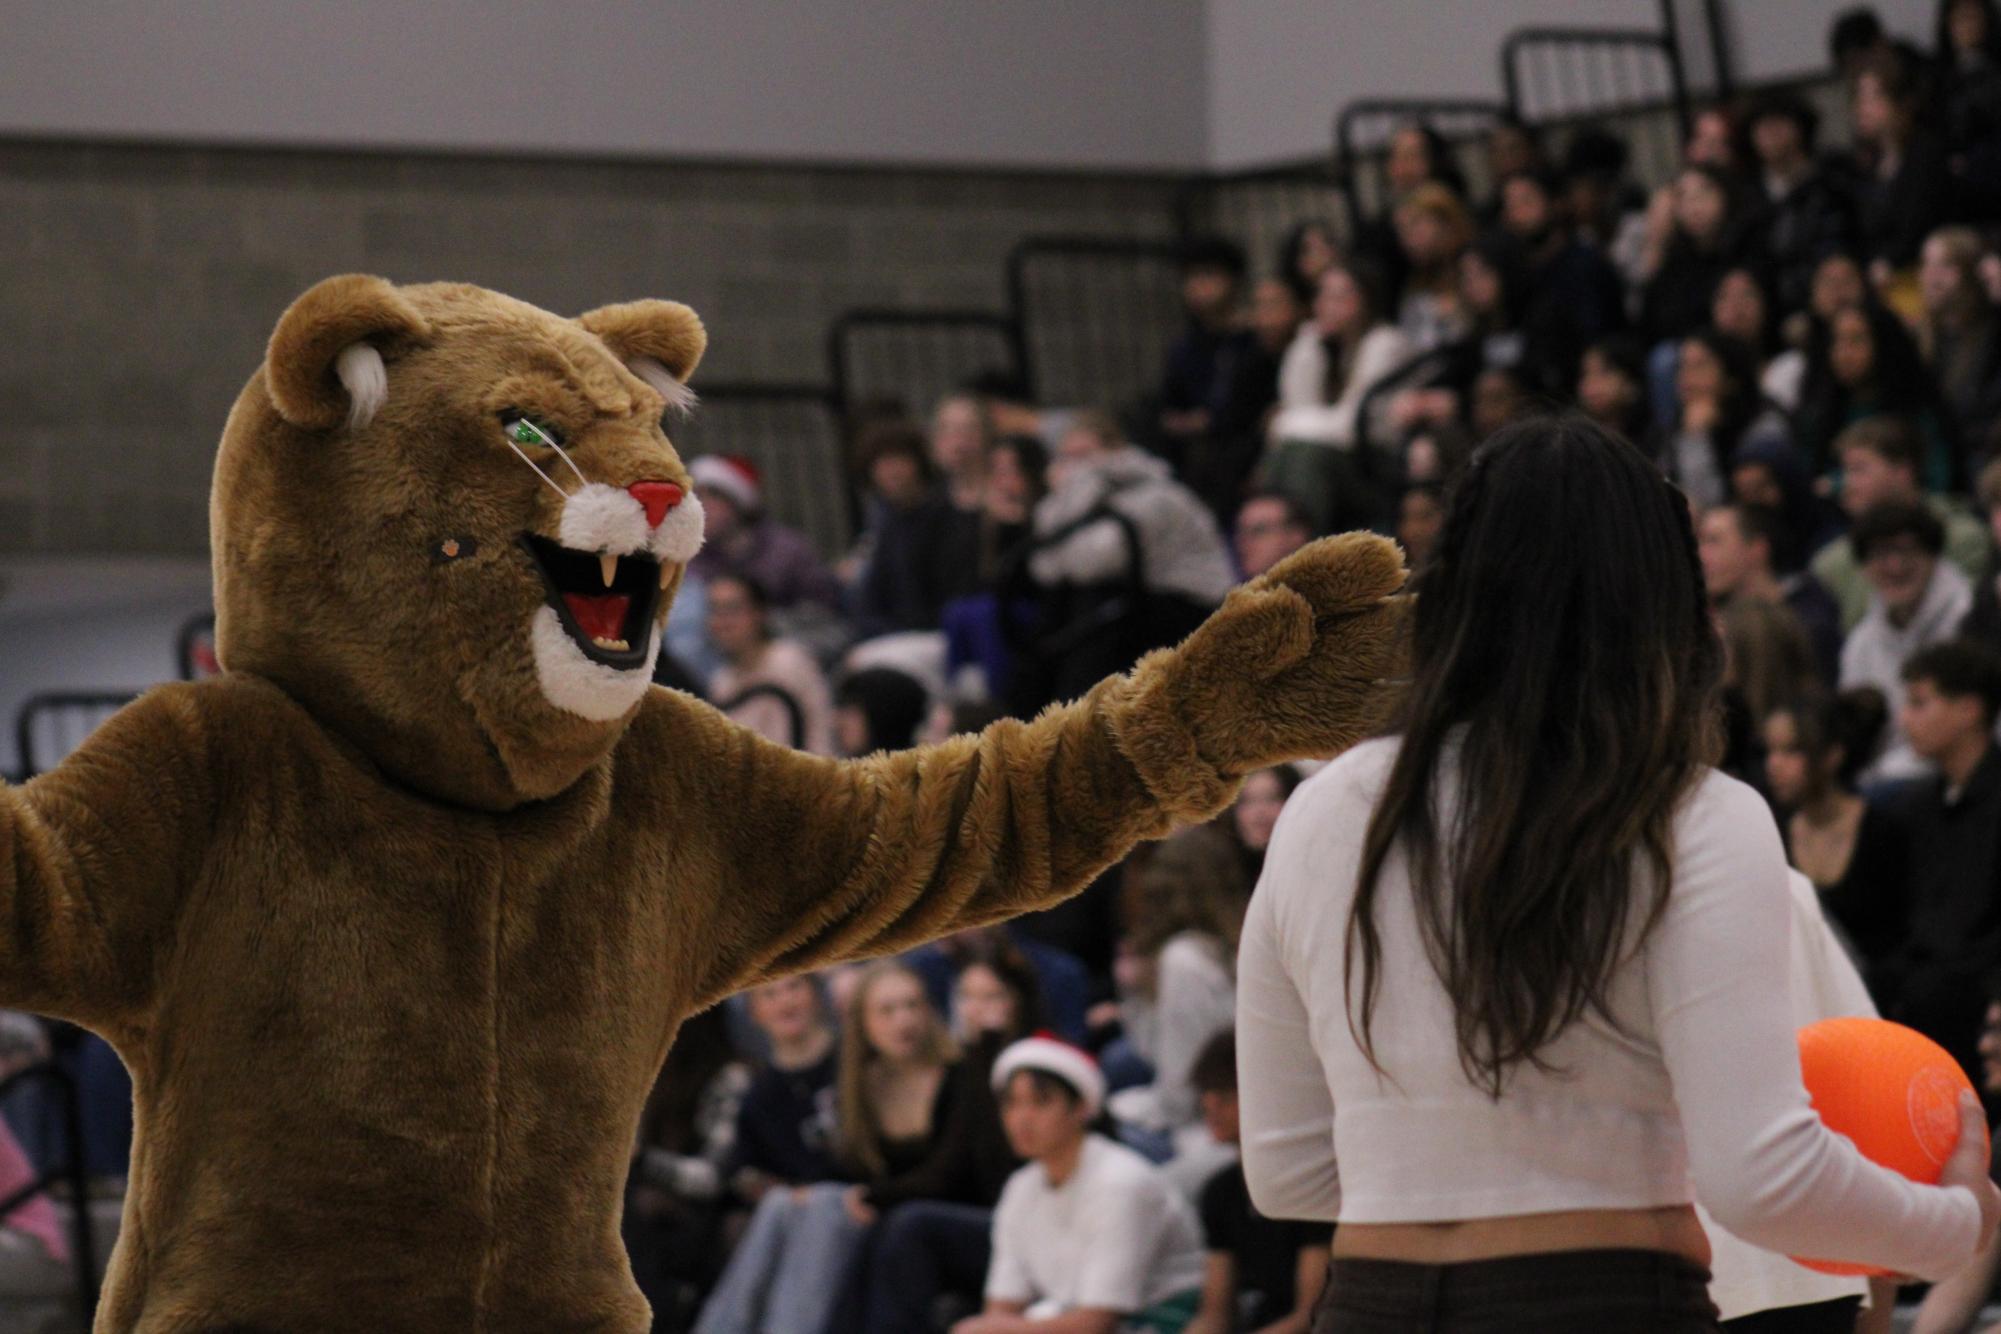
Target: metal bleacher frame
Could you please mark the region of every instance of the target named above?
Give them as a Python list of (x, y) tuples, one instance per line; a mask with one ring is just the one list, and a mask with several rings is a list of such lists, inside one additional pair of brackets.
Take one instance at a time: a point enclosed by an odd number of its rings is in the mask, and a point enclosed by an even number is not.
[[(835, 401), (844, 412), (876, 399), (895, 398), (909, 411), (920, 414), (935, 400), (977, 374), (995, 372), (1018, 378), (1022, 373), (1023, 354), (1020, 323), (1008, 314), (968, 309), (871, 307), (845, 311), (828, 327), (827, 353)], [(880, 386), (866, 346), (871, 342), (899, 344), (907, 375), (889, 377), (897, 383)], [(984, 341), (987, 349), (965, 357), (961, 351)]]
[(138, 697), (137, 691), (55, 691), (35, 694), (21, 704), (15, 716), (15, 730), (18, 765), (24, 778), (30, 778), (53, 767), (63, 756), (38, 756), (36, 744), (36, 723), (39, 718), (60, 709), (85, 709), (102, 711), (106, 716)]
[(1418, 123), (1436, 130), (1458, 151), (1480, 133), (1496, 124), (1511, 110), (1509, 103), (1493, 99), (1442, 97), (1369, 97), (1345, 104), (1334, 118), (1334, 153), (1345, 199), (1350, 236), (1358, 235), (1387, 198), (1387, 185), (1375, 185), (1368, 177), (1381, 168), (1391, 136), (1403, 124)]
[[(1175, 240), (1052, 235), (1027, 237), (1012, 249), (1005, 264), (1009, 314), (1018, 329), (1022, 381), (1031, 398), (1061, 405), (1122, 405), (1151, 387), (1165, 349), (1181, 323), (1175, 281), (1180, 246)], [(1099, 284), (1106, 279), (1122, 283), (1152, 266), (1163, 281), (1135, 286), (1141, 301), (1153, 301), (1168, 318), (1155, 322), (1137, 301), (1117, 310), (1115, 318), (1092, 328), (1090, 320), (1055, 320), (1038, 327), (1038, 316), (1052, 288), (1035, 271), (1052, 264), (1079, 266), (1092, 275), (1066, 289), (1080, 311), (1118, 307), (1122, 294)], [(1071, 393), (1043, 362), (1045, 357), (1075, 367), (1074, 380), (1092, 387), (1087, 392)], [(1057, 328), (1056, 351), (1062, 351), (1064, 337), (1074, 340), (1075, 359), (1052, 356), (1037, 334), (1046, 335)]]

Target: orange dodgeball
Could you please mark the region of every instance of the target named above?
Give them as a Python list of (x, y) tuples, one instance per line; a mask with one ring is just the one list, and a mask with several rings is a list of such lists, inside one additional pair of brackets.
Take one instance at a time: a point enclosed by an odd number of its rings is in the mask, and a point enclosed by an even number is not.
[[(1878, 1019), (1849, 1017), (1824, 1020), (1801, 1029), (1798, 1036), (1803, 1079), (1815, 1110), (1830, 1129), (1850, 1139), (1865, 1157), (1923, 1184), (1936, 1184), (1959, 1136), (1958, 1098), (1972, 1086), (1957, 1062), (1937, 1043), (1908, 1027)], [(1886, 1276), (1889, 1272), (1872, 1266), (1792, 1257), (1799, 1263), (1819, 1272), (1842, 1275)]]

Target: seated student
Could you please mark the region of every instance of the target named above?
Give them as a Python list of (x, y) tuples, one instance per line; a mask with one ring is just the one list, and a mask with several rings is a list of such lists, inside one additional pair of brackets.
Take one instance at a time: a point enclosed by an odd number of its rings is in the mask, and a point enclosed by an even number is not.
[[(931, 436), (905, 421), (879, 421), (862, 432), (855, 446), (867, 485), (865, 549), (849, 558), (856, 568), (849, 609), (863, 638), (899, 632), (936, 629), (944, 603), (970, 590), (978, 564), (980, 518), (977, 503), (986, 468), (984, 427), (964, 422), (966, 400), (954, 400), (959, 406), (940, 408), (937, 428)], [(958, 498), (972, 495), (970, 507)]]
[(941, 1121), (948, 1066), (956, 1053), (914, 974), (892, 961), (863, 969), (846, 1010), (835, 1087), (834, 1159), (847, 1181), (828, 1181), (765, 1192), (739, 1246), (700, 1314), (695, 1334), (817, 1334), (828, 1329), (875, 1218), (865, 1192), (889, 1184), (926, 1161)]
[(1247, 898), (1260, 876), (1272, 833), (1283, 806), (1304, 779), (1305, 773), (1300, 765), (1282, 764), (1248, 774), (1231, 809), (1227, 831), (1234, 843), (1243, 872), (1241, 884)]
[(1241, 321), (1239, 309), (1247, 265), (1241, 248), (1220, 237), (1192, 238), (1180, 256), (1182, 304), (1187, 323), (1168, 351), (1160, 389), (1159, 440), (1181, 479), (1218, 507), (1220, 519), (1232, 504), (1232, 494), (1255, 459), (1261, 418), (1276, 398), (1278, 361), (1285, 344), (1272, 349)]
[(1857, 230), (1851, 197), (1816, 156), (1815, 138), (1819, 117), (1809, 104), (1794, 93), (1776, 92), (1760, 96), (1745, 117), (1758, 168), (1760, 202), (1752, 223), (1749, 238), (1753, 254), (1776, 276), (1776, 299), (1783, 309), (1799, 309), (1807, 303), (1814, 264), (1830, 248), (1851, 243)]
[[(1915, 433), (1918, 474), (1926, 491), (1945, 492), (1957, 486), (1963, 465), (1958, 442), (1917, 343), (1900, 317), (1877, 302), (1864, 298), (1860, 303), (1835, 307), (1830, 314), (1810, 321), (1806, 342), (1807, 360), (1799, 403), (1792, 417), (1792, 440), (1819, 473), (1831, 473), (1838, 467), (1838, 437), (1846, 428), (1871, 417), (1895, 417), (1907, 423)], [(1829, 261), (1833, 276), (1845, 261), (1836, 256)]]
[(837, 1070), (837, 1039), (818, 990), (810, 977), (798, 976), (763, 984), (746, 993), (748, 1015), (769, 1045), (768, 1057), (754, 1076), (739, 1105), (729, 1175), (731, 1189), (744, 1202), (755, 1205), (770, 1188), (822, 1181), (832, 1176), (833, 1091)]
[(688, 567), (690, 575), (705, 582), (726, 574), (753, 579), (765, 592), (773, 610), (787, 611), (802, 603), (818, 604), (827, 613), (839, 610), (841, 585), (803, 532), (778, 522), (765, 512), (762, 473), (751, 461), (737, 456), (705, 454), (688, 463), (690, 475), (700, 492), (704, 513), (704, 544)]
[(831, 694), (825, 676), (808, 650), (796, 641), (773, 637), (765, 593), (752, 579), (726, 574), (710, 581), (707, 587), (709, 636), (723, 660), (708, 682), (709, 697), (736, 722), (779, 744), (821, 755), (833, 753)]
[(839, 754), (848, 757), (866, 756), (881, 751), (911, 748), (930, 708), (929, 696), (922, 684), (908, 674), (885, 666), (860, 670), (843, 678), (834, 693), (833, 731)]
[[(1232, 840), (1216, 827), (1198, 826), (1175, 833), (1135, 859), (1125, 884), (1128, 937), (1140, 961), (1136, 986), (1122, 988), (1120, 1014), (1133, 1047), (1155, 1070), (1150, 1083), (1121, 1089), (1108, 1103), (1125, 1141), (1161, 1161), (1214, 1149), (1202, 1127), (1199, 1102), (1188, 1076), (1195, 1058), (1212, 1035), (1234, 1024), (1234, 966), (1236, 947), (1249, 892), (1242, 878), (1242, 862)], [(1209, 1171), (1184, 1179), (1191, 1196)]]
[(1733, 456), (1744, 445), (1759, 438), (1785, 442), (1787, 430), (1779, 416), (1762, 406), (1754, 354), (1748, 346), (1713, 330), (1698, 329), (1679, 341), (1674, 380), (1674, 411), (1658, 454), (1661, 467), (1701, 507), (1713, 506), (1726, 497)]
[(1879, 53), (1860, 60), (1851, 84), (1851, 148), (1849, 158), (1854, 174), (1860, 242), (1878, 272), (1879, 286), (1890, 287), (1892, 277), (1903, 277), (1916, 264), (1923, 239), (1948, 217), (1953, 186), (1944, 145), (1928, 124), (1922, 106), (1918, 72), (1895, 53)]
[(1952, 637), (1971, 606), (1971, 587), (1965, 575), (1941, 557), (1944, 547), (1943, 527), (1929, 510), (1919, 505), (1891, 502), (1866, 511), (1850, 535), (1872, 590), (1868, 613), (1848, 637), (1841, 654), (1839, 688), (1873, 686), (1884, 694), (1894, 724), (1885, 746), (1862, 776), (1864, 785), (1922, 776), (1930, 771), (1904, 732), (1905, 664), (1918, 650)]
[(1019, 952), (1002, 937), (993, 937), (972, 948), (954, 986), (955, 1029), (964, 1053), (952, 1070), (944, 1120), (930, 1159), (892, 1186), (872, 1191), (868, 1200), (883, 1216), (868, 1245), (862, 1329), (868, 1334), (931, 1334), (941, 1298), (966, 1298), (966, 1309), (975, 1309), (990, 1260), (993, 1210), (1008, 1179), (1022, 1163), (1009, 1146), (991, 1081), (993, 1067), (1003, 1049), (1042, 1028), (1042, 1006), (1035, 976)]
[(1587, 347), (1625, 325), (1624, 293), (1619, 274), (1598, 246), (1574, 227), (1561, 197), (1559, 183), (1549, 174), (1525, 171), (1509, 177), (1501, 185), (1502, 228), (1519, 245), (1529, 272), (1529, 299), (1521, 321), (1526, 340), (1545, 350), (1548, 363), (1569, 367), (1577, 365)]
[(1034, 549), (1025, 566), (1039, 594), (1041, 634), (1034, 667), (1024, 661), (1022, 673), (1039, 677), (1047, 698), (1066, 699), (1081, 694), (1106, 674), (1126, 669), (1147, 650), (1177, 642), (1194, 629), (1237, 583), (1223, 536), (1205, 502), (1170, 476), (1163, 461), (1126, 442), (1109, 414), (1093, 410), (1078, 413), (1049, 468), (1051, 490), (1033, 511)]
[(1260, 492), (1246, 498), (1235, 516), (1233, 533), (1235, 555), (1239, 573), (1243, 579), (1256, 578), (1307, 544), (1314, 536), (1311, 517), (1296, 501), (1279, 492)]
[[(1332, 1224), (1269, 1220), (1252, 1205), (1241, 1162), (1234, 1162), (1213, 1175), (1203, 1188), (1198, 1206), (1208, 1249), (1201, 1308), (1186, 1334), (1234, 1334), (1238, 1329), (1263, 1334), (1308, 1334), (1312, 1310), (1327, 1275)], [(1215, 1140), (1234, 1146), (1240, 1141), (1235, 1035), (1227, 1030), (1216, 1035), (1198, 1056), (1190, 1078), (1200, 1092), (1204, 1117)]]
[(1005, 943), (1021, 953), (1035, 974), (1043, 1011), (1058, 1035), (1069, 1041), (1082, 1039), (1090, 987), (1089, 972), (1073, 954), (1034, 937), (1019, 926), (1018, 921), (1012, 923), (968, 929), (916, 948), (901, 956), (900, 961), (922, 979), (932, 1005), (956, 1027), (955, 988), (959, 972), (986, 949)]
[(1782, 578), (1778, 573), (1776, 554), (1785, 538), (1784, 522), (1775, 510), (1734, 503), (1715, 507), (1704, 514), (1698, 528), (1699, 553), (1707, 593), (1718, 606), (1740, 597), (1781, 606), (1791, 612), (1807, 635), (1823, 685), (1836, 679), (1842, 638), (1839, 607), (1829, 592), (1804, 570)]
[(1431, 554), (1443, 529), (1445, 517), (1445, 487), (1436, 482), (1413, 482), (1406, 485), (1400, 498), (1396, 526), (1396, 537), (1404, 548), (1408, 565), (1414, 569), (1424, 564)]
[(1883, 804), (1870, 805), (1854, 790), (1856, 777), (1875, 748), (1887, 718), (1882, 698), (1873, 688), (1864, 688), (1837, 696), (1818, 691), (1773, 710), (1763, 721), (1767, 791), (1781, 817), (1790, 862), (1813, 883), (1833, 921), (1866, 966), (1874, 966), (1899, 944), (1905, 859), (1900, 830), (1891, 811)]
[[(1977, 579), (1985, 569), (1992, 546), (1981, 524), (1944, 497), (1925, 495), (1919, 484), (1919, 442), (1909, 423), (1897, 417), (1874, 417), (1858, 422), (1838, 435), (1833, 449), (1842, 471), (1841, 506), (1853, 522), (1872, 507), (1888, 502), (1922, 503), (1938, 520), (1943, 529), (1944, 553), (1967, 579)], [(1841, 606), (1844, 630), (1853, 629), (1867, 610), (1870, 590), (1853, 543), (1837, 539), (1823, 547), (1810, 564), (1811, 573), (1833, 594)]]
[(1157, 1170), (1135, 1153), (1089, 1130), (1104, 1098), (1104, 1078), (1087, 1053), (1053, 1039), (1033, 1037), (1011, 1045), (995, 1063), (992, 1085), (1001, 1099), (1003, 1121), (1012, 1149), (1028, 1162), (1009, 1179), (996, 1212), (984, 1312), (954, 1325), (952, 1334), (1121, 1334), (1133, 1330), (1179, 1334), (1198, 1309), (1204, 1266), (1201, 1235), (1193, 1210)]
[(1268, 452), (1261, 467), (1263, 486), (1289, 495), (1311, 516), (1317, 531), (1332, 531), (1366, 522), (1376, 507), (1367, 475), (1372, 457), (1355, 453), (1369, 425), (1359, 418), (1363, 401), (1378, 382), (1409, 360), (1416, 350), (1391, 321), (1386, 284), (1376, 266), (1357, 260), (1332, 265), (1321, 274), (1309, 321), (1300, 328), (1280, 367), (1278, 408), (1267, 426)]
[(1932, 646), (1913, 656), (1902, 669), (1909, 695), (1901, 710), (1902, 725), (1913, 752), (1937, 772), (1897, 795), (1898, 815), (1908, 840), (1905, 901), (1908, 915), (1902, 947), (1877, 973), (1887, 1015), (1930, 1035), (1956, 1057), (1972, 1077), (1979, 1078), (1976, 1051), (1984, 980), (2001, 960), (2001, 764), (1993, 733), (2001, 707), (2001, 658), (1976, 645), (1957, 641)]
[(1932, 234), (1923, 245), (1919, 275), (1924, 311), (1918, 326), (1920, 346), (1937, 383), (1943, 403), (1967, 452), (1968, 471), (1976, 473), (1994, 453), (1996, 427), (2001, 424), (2001, 314), (1978, 272), (1987, 252), (1981, 236), (1970, 227), (1952, 225)]

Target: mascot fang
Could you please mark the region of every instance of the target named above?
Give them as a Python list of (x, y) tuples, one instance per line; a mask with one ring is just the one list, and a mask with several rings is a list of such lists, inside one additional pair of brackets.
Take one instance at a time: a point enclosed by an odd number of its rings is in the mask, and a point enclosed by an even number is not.
[(693, 402), (686, 387), (706, 340), (686, 306), (647, 300), (563, 318), (485, 289), (343, 275), (314, 286), (285, 313), (226, 423), (211, 496), (219, 678), (154, 689), (113, 717), (58, 768), (0, 796), (0, 1003), (74, 1021), (106, 1037), (130, 1069), (136, 1094), (130, 1185), (97, 1330), (645, 1331), (651, 1323), (619, 1239), (622, 1185), (641, 1107), (682, 1019), (759, 980), (888, 952), (1051, 904), (1078, 890), (1135, 844), (1217, 813), (1252, 769), (1340, 750), (1382, 723), (1400, 665), (1403, 565), (1395, 546), (1367, 534), (1320, 541), (1232, 595), (1199, 631), (1071, 703), (926, 748), (840, 763), (770, 745), (691, 697), (648, 684), (667, 610), (701, 537), (700, 499), (660, 423)]

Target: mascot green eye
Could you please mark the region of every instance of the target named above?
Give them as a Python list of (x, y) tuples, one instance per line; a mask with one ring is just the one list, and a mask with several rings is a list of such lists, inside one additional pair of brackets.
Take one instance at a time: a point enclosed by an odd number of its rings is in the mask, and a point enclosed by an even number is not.
[(502, 413), (502, 428), (508, 439), (518, 445), (541, 445), (559, 449), (562, 444), (560, 433), (550, 426), (532, 417), (517, 411), (510, 411)]

